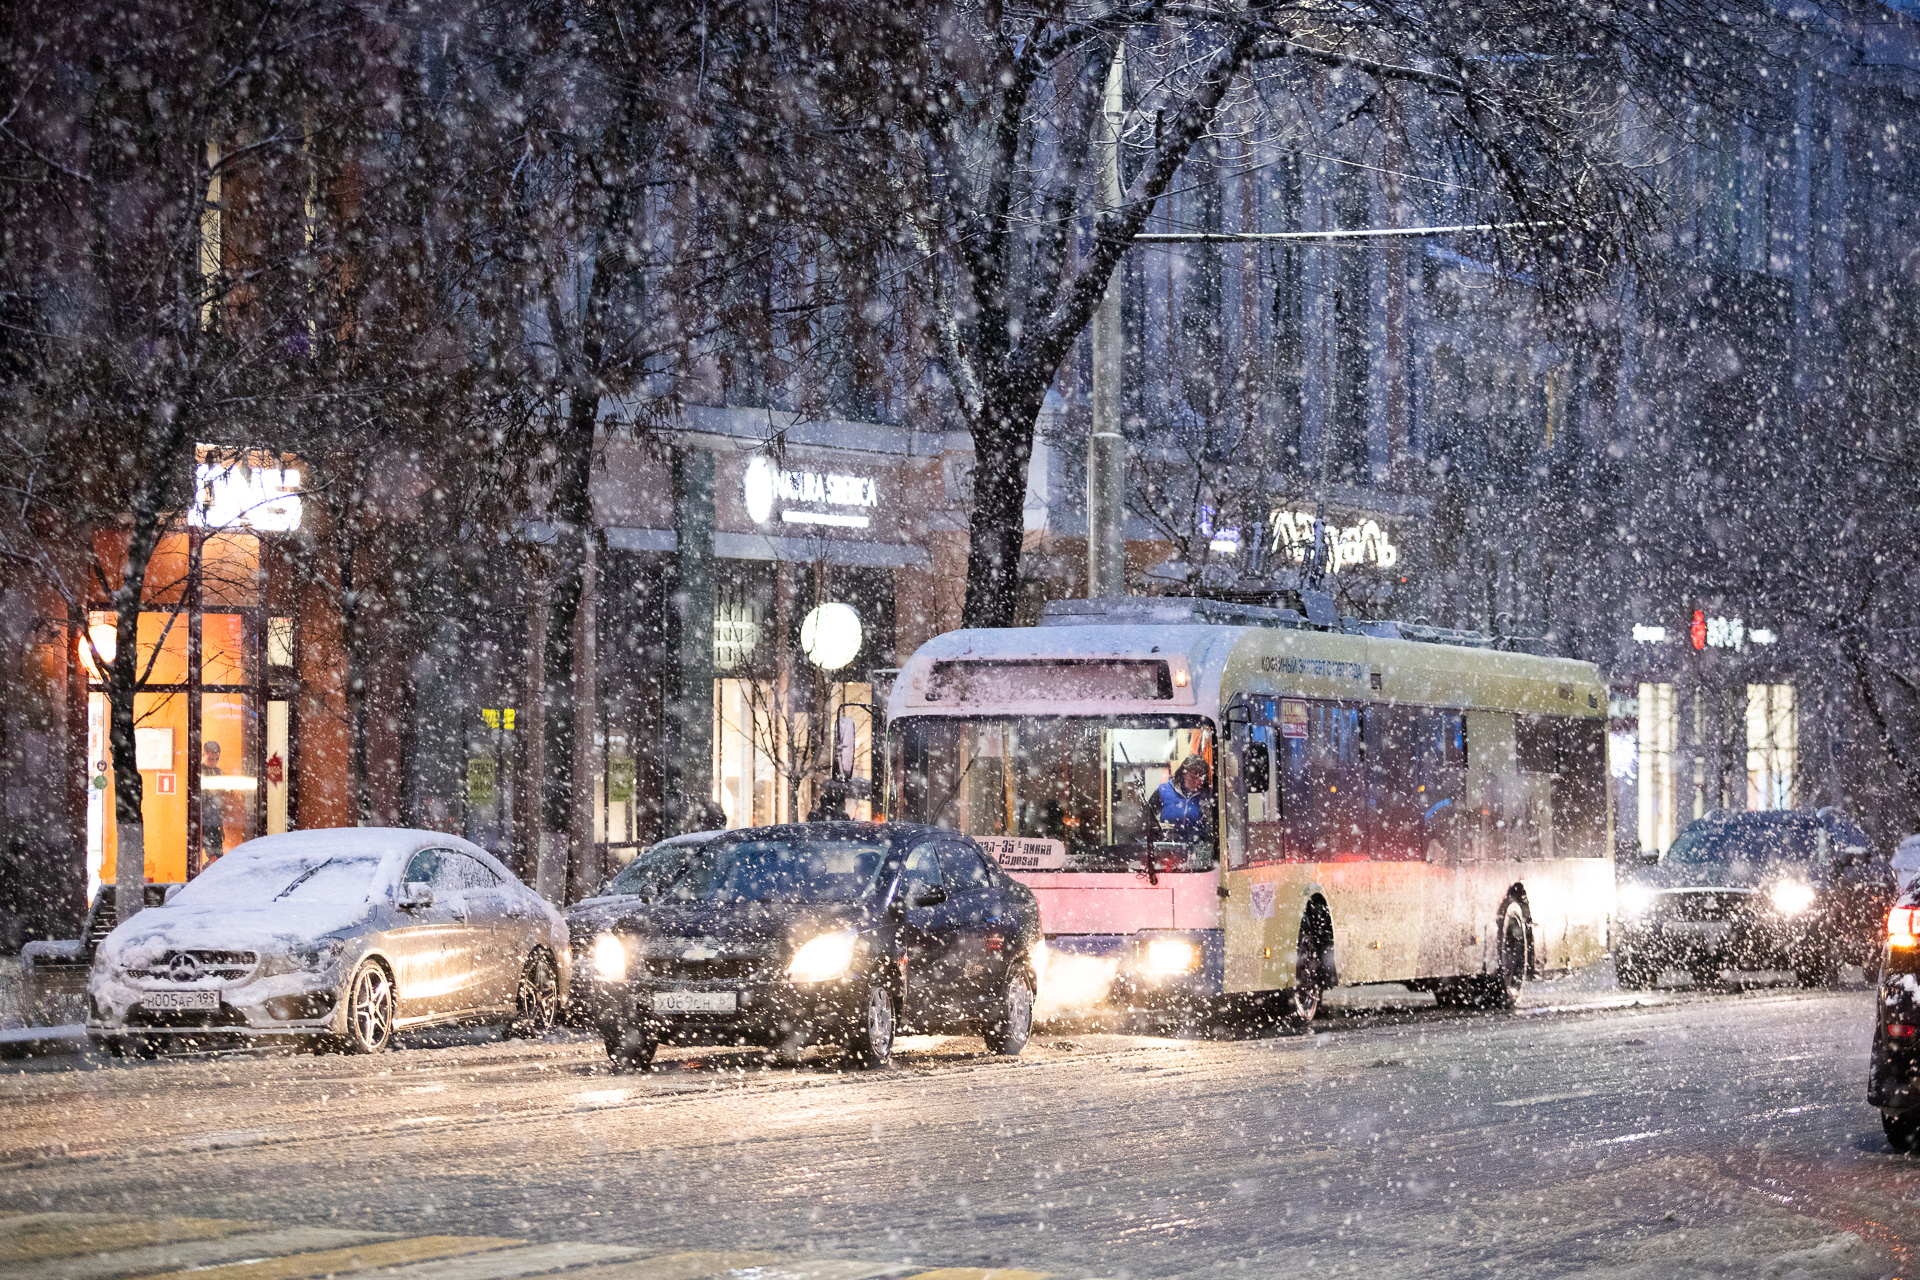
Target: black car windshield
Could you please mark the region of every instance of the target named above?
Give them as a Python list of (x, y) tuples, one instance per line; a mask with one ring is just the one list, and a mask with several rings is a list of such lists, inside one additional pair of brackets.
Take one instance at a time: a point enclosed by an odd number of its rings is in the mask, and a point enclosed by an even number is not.
[(1689, 865), (1778, 861), (1811, 862), (1825, 859), (1827, 846), (1822, 827), (1817, 822), (1788, 820), (1767, 822), (1697, 823), (1682, 831), (1660, 860), (1664, 865)]
[(702, 846), (698, 843), (680, 842), (665, 842), (648, 849), (637, 856), (608, 882), (601, 892), (605, 895), (632, 894), (644, 899), (653, 899), (678, 877)]
[(663, 893), (664, 901), (716, 903), (751, 902), (782, 903), (822, 903), (855, 901), (871, 891), (888, 852), (886, 845), (846, 840), (810, 839), (776, 840), (762, 839), (723, 843), (700, 850), (689, 869)]

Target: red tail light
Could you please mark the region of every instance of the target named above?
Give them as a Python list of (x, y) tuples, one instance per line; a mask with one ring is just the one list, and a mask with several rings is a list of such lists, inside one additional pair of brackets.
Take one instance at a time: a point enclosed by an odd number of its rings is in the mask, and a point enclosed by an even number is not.
[(1916, 1029), (1912, 1024), (1890, 1023), (1886, 1029), (1890, 1038), (1914, 1038)]
[(1901, 948), (1914, 947), (1920, 940), (1915, 937), (1920, 933), (1920, 906), (1896, 906), (1890, 910), (1887, 929), (1889, 945)]

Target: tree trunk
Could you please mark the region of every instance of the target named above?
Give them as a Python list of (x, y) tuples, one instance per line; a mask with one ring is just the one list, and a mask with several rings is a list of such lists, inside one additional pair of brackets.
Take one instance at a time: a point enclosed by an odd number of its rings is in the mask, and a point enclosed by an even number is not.
[(962, 621), (964, 627), (1002, 627), (1012, 625), (1018, 600), (1027, 476), (1041, 395), (991, 395), (973, 429), (976, 457), (966, 592)]
[(597, 888), (603, 871), (594, 838), (594, 811), (596, 767), (597, 673), (597, 560), (595, 539), (589, 537), (585, 544), (581, 576), (581, 601), (577, 611), (573, 648), (573, 681), (570, 836), (571, 860), (567, 901), (572, 902), (591, 895)]

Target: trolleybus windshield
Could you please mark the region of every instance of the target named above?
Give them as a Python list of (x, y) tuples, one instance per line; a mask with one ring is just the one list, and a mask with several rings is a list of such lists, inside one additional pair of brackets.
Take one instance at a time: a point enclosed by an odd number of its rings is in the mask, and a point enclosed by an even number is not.
[[(1152, 856), (1162, 867), (1212, 868), (1217, 860), (1214, 729), (1199, 716), (1150, 715), (1086, 717), (999, 716), (903, 718), (892, 726), (892, 814), (902, 821), (934, 824), (966, 832), (1010, 870), (1122, 871)], [(1176, 770), (1197, 756), (1202, 765), (1176, 780)]]

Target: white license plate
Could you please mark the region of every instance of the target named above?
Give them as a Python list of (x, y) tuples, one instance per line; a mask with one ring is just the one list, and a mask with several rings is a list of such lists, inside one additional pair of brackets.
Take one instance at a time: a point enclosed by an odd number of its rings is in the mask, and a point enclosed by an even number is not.
[(1717, 938), (1730, 932), (1731, 924), (1726, 921), (1668, 921), (1662, 926), (1667, 933), (1695, 937)]
[(216, 1010), (220, 1003), (218, 991), (207, 990), (179, 991), (149, 992), (142, 997), (141, 1003), (148, 1008), (178, 1010)]
[(688, 1012), (734, 1012), (738, 1004), (735, 992), (659, 991), (652, 994), (652, 1007), (655, 1012), (675, 1013)]

